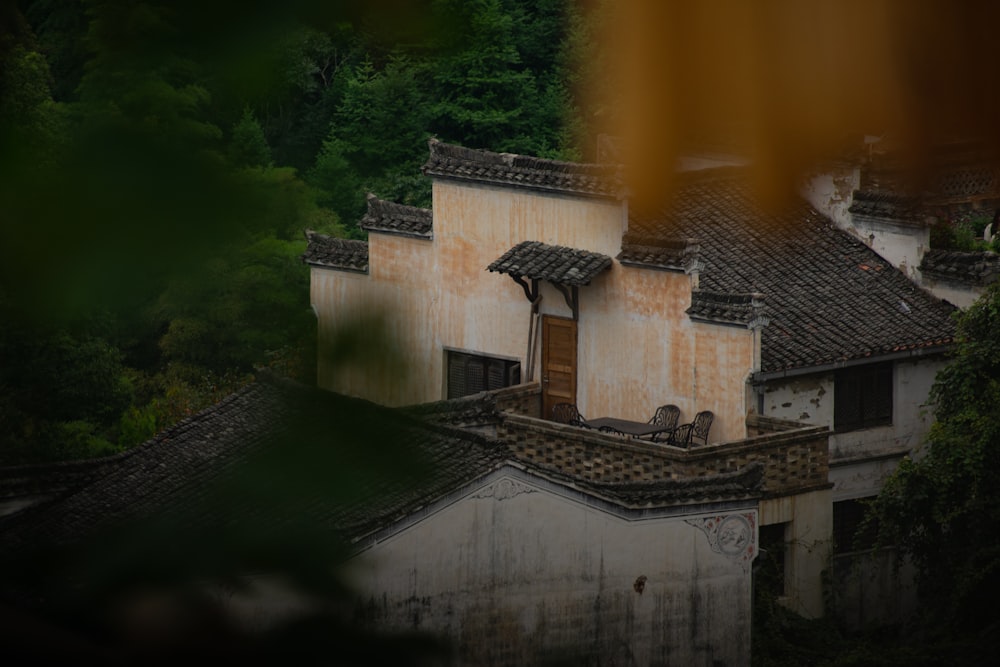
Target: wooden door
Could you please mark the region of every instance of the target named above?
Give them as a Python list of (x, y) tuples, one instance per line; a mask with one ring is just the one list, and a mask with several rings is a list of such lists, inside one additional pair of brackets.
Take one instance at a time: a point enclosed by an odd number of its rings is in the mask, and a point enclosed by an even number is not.
[(561, 402), (576, 403), (577, 341), (577, 323), (572, 319), (545, 315), (542, 319), (542, 360), (541, 377), (543, 418), (551, 419), (553, 405)]

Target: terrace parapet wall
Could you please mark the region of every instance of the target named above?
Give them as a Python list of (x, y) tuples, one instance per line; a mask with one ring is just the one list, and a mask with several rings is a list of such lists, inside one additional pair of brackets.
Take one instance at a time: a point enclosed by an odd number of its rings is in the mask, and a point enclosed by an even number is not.
[(712, 444), (687, 450), (664, 444), (607, 434), (507, 412), (497, 427), (497, 437), (506, 444), (514, 456), (540, 466), (552, 468), (564, 474), (600, 483), (644, 482), (671, 479), (702, 477), (741, 470), (751, 463), (759, 462), (764, 465), (763, 497), (778, 497), (829, 488), (828, 427), (805, 426), (782, 420), (761, 419), (753, 415), (748, 419), (748, 431), (757, 434), (744, 440)]
[(533, 382), (491, 391), (496, 401), (496, 407), (498, 411), (517, 414), (530, 417), (541, 418), (541, 391), (539, 382)]

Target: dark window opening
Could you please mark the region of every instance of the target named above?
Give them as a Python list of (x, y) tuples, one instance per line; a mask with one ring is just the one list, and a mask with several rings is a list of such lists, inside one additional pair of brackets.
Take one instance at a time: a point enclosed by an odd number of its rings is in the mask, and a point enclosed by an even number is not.
[(759, 533), (759, 555), (754, 570), (755, 581), (754, 585), (757, 590), (778, 597), (785, 595), (785, 572), (787, 541), (785, 535), (787, 523), (779, 523), (760, 526)]
[(892, 363), (853, 368), (838, 372), (835, 377), (834, 414), (834, 428), (837, 432), (869, 428), (892, 423), (892, 406), (893, 400), (892, 381), (893, 377)]
[(877, 538), (877, 522), (871, 521), (866, 524), (864, 520), (868, 508), (866, 503), (867, 499), (853, 499), (833, 503), (833, 524), (834, 554), (842, 554), (871, 549), (875, 545)]
[(485, 356), (448, 351), (447, 356), (448, 373), (447, 386), (447, 398), (451, 399), (474, 394), (484, 391), (497, 389), (520, 384), (520, 363), (516, 361), (493, 358)]

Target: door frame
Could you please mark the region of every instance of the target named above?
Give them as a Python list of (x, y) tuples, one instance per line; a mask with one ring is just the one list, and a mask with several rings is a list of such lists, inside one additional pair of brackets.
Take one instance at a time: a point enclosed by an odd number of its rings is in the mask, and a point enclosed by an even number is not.
[[(567, 402), (576, 404), (578, 371), (578, 333), (577, 320), (570, 318), (551, 315), (542, 315), (541, 356), (541, 406), (543, 419), (551, 419), (553, 404), (561, 402)], [(550, 391), (550, 367), (549, 353), (550, 331), (551, 327), (560, 327), (571, 331), (571, 346), (572, 358), (567, 371), (571, 377), (569, 384), (569, 396), (562, 393), (553, 395)]]

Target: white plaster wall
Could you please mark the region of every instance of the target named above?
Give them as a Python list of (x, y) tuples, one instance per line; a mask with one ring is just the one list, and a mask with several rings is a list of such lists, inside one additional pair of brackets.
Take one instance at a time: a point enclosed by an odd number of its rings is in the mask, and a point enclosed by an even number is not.
[(891, 264), (901, 270), (912, 280), (920, 281), (919, 265), (924, 252), (929, 248), (929, 226), (876, 220), (853, 215), (848, 211), (853, 202), (853, 192), (860, 187), (860, 169), (853, 167), (844, 167), (824, 173), (813, 174), (802, 184), (801, 193), (816, 209), (834, 222), (837, 226), (858, 238)]
[(965, 309), (972, 305), (985, 291), (984, 287), (951, 284), (947, 282), (930, 279), (923, 277), (921, 281), (922, 286), (930, 292), (936, 297), (947, 301), (960, 308)]
[[(926, 404), (936, 374), (946, 363), (941, 357), (920, 357), (915, 359), (896, 361), (893, 372), (893, 423), (887, 426), (830, 434), (831, 478), (835, 485), (836, 500), (876, 494), (881, 485), (881, 481), (891, 470), (891, 461), (919, 448), (933, 421), (933, 413)], [(801, 421), (815, 425), (825, 425), (833, 430), (834, 390), (833, 372), (771, 381), (766, 388), (764, 398), (764, 415)]]
[(849, 211), (853, 198), (853, 192), (860, 187), (860, 170), (854, 167), (845, 167), (822, 173), (813, 174), (807, 178), (800, 189), (802, 195), (812, 204), (815, 209), (829, 218), (841, 229), (848, 230), (852, 228), (851, 215)]
[[(592, 664), (749, 665), (751, 588), (750, 561), (714, 552), (704, 531), (685, 522), (685, 517), (655, 518), (630, 521), (521, 481), (505, 478), (473, 491), (439, 512), (368, 549), (352, 562), (353, 581), (365, 594), (359, 617), (385, 626), (438, 632), (453, 641), (462, 664), (520, 665), (537, 663), (541, 656), (558, 656)], [(751, 519), (756, 544), (756, 510), (740, 510)], [(633, 588), (640, 577), (646, 577), (642, 594)]]
[(769, 381), (765, 388), (763, 414), (765, 416), (798, 421), (813, 425), (833, 427), (834, 404), (833, 400), (834, 380), (832, 373), (805, 375)]
[(945, 361), (939, 357), (929, 357), (915, 360), (899, 361), (894, 364), (893, 407), (893, 421), (891, 425), (871, 429), (832, 434), (830, 440), (831, 464), (861, 458), (873, 458), (885, 455), (903, 454), (919, 448), (933, 421), (933, 414), (927, 403), (930, 390), (937, 372), (944, 367)]
[(875, 220), (861, 216), (853, 216), (853, 227), (849, 230), (882, 257), (905, 274), (910, 279), (919, 282), (921, 275), (919, 269), (922, 256), (930, 248), (930, 239), (929, 226), (900, 223), (896, 224), (886, 221)]
[(829, 481), (833, 483), (832, 496), (833, 502), (869, 497), (876, 495), (886, 479), (894, 472), (902, 458), (903, 454), (899, 453), (892, 455), (876, 458), (838, 462), (831, 465), (829, 473)]

